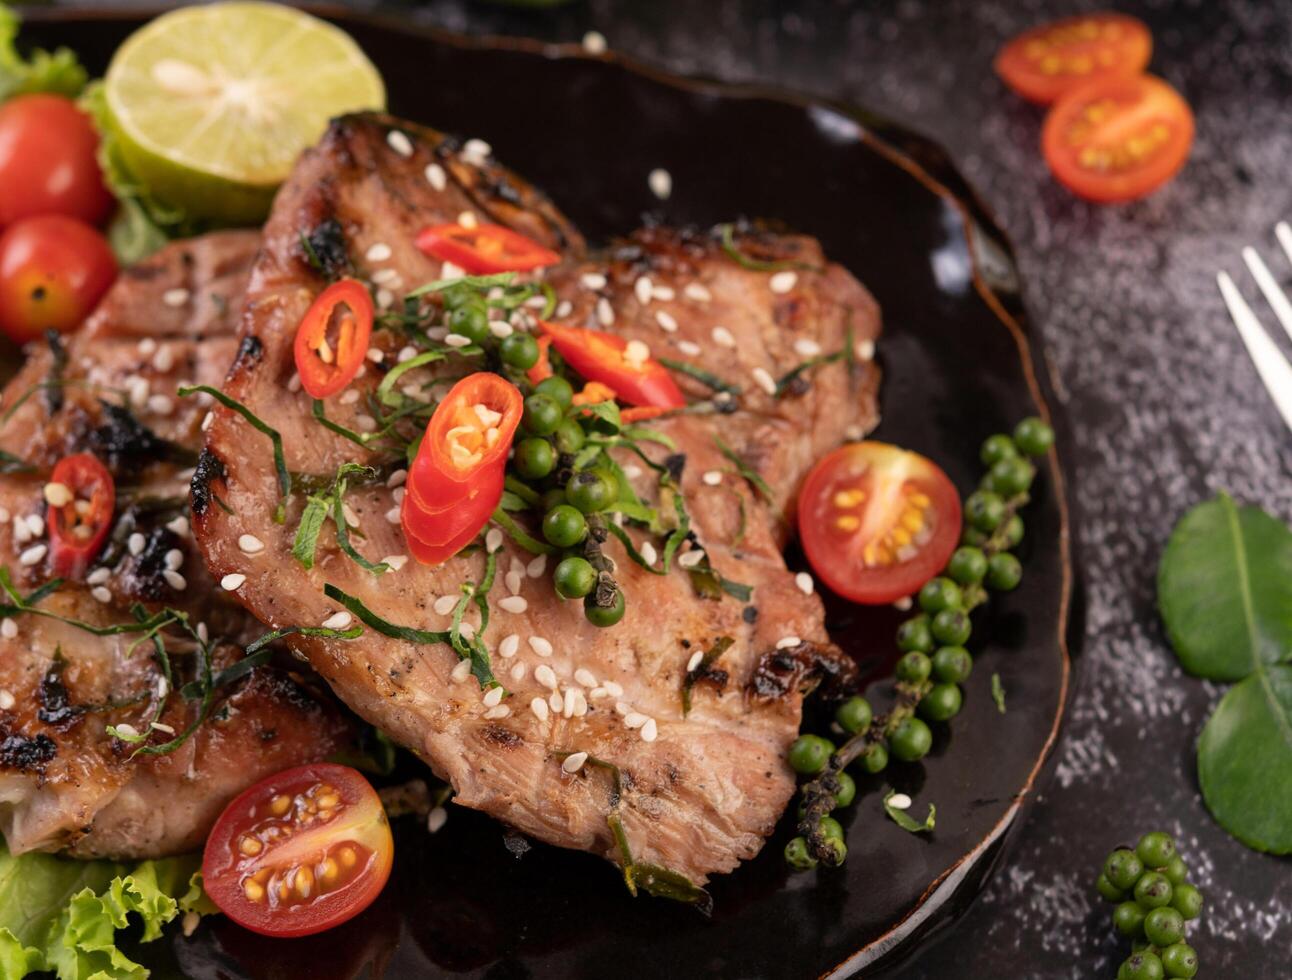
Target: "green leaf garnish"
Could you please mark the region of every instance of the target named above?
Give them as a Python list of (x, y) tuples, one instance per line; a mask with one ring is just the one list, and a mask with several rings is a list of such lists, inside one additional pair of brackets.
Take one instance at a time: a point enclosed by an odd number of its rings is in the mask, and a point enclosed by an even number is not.
[(999, 673), (993, 673), (991, 677), (991, 691), (993, 699), (998, 709), (999, 713), (1006, 714), (1006, 708), (1005, 693)]
[(687, 375), (714, 391), (726, 393), (733, 396), (738, 396), (741, 392), (741, 388), (718, 377), (710, 372), (691, 363), (669, 358), (657, 357), (658, 362), (670, 369)]
[(470, 275), (457, 278), (436, 280), (424, 284), (404, 294), (406, 299), (415, 299), (425, 295), (456, 287), (463, 287), (482, 290), (498, 286), (506, 287), (512, 283), (517, 276), (513, 271), (488, 275)]
[(216, 388), (208, 385), (181, 386), (176, 392), (182, 398), (199, 392), (208, 394), (225, 407), (238, 413), (254, 428), (269, 438), (273, 447), (274, 462), (280, 491), (280, 502), (274, 518), (276, 523), (282, 523), (285, 519), (285, 500), (291, 495), (292, 479), (285, 462), (282, 439), (278, 431), (263, 421), (244, 405)]
[(816, 267), (806, 263), (791, 260), (771, 261), (757, 259), (740, 252), (734, 241), (734, 226), (729, 223), (719, 226), (723, 251), (734, 261), (743, 268), (753, 271), (770, 272), (792, 269), (819, 271)]
[(533, 554), (556, 554), (559, 550), (546, 542), (538, 540), (527, 532), (509, 515), (501, 503), (490, 518), (519, 546)]
[(732, 449), (720, 437), (715, 435), (714, 440), (717, 447), (724, 457), (733, 463), (740, 475), (748, 482), (757, 489), (767, 502), (773, 502), (774, 494), (767, 482)]
[(887, 815), (900, 827), (904, 830), (913, 833), (931, 832), (935, 829), (936, 815), (936, 807), (930, 803), (928, 814), (923, 823), (917, 822), (905, 810), (892, 806), (890, 801), (896, 795), (896, 791), (890, 789), (883, 799), (882, 804)]
[(314, 558), (317, 546), (317, 541), (330, 510), (330, 502), (326, 497), (310, 496), (303, 511), (293, 540), (292, 555), (305, 569), (311, 569), (314, 564)]

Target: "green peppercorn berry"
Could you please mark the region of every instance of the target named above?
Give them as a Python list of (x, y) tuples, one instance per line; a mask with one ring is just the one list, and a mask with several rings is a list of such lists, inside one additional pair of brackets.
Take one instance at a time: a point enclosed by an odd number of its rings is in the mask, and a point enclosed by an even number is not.
[(866, 698), (855, 696), (840, 704), (836, 711), (835, 719), (841, 727), (849, 734), (856, 734), (870, 725), (873, 715), (872, 709)]
[(944, 722), (958, 714), (962, 707), (963, 697), (960, 687), (953, 683), (941, 683), (933, 686), (919, 702), (918, 709), (922, 716), (930, 721)]
[(1103, 872), (1107, 879), (1116, 887), (1123, 890), (1131, 890), (1144, 870), (1142, 863), (1134, 851), (1126, 848), (1119, 848), (1111, 853), (1105, 861)]
[(572, 556), (564, 559), (558, 564), (554, 572), (554, 587), (559, 595), (568, 599), (581, 598), (592, 592), (597, 582), (597, 573), (591, 564), (583, 557)]
[(932, 732), (923, 720), (913, 717), (908, 717), (901, 720), (889, 739), (892, 753), (903, 762), (914, 762), (926, 756), (932, 745)]
[(551, 473), (556, 463), (556, 454), (551, 445), (546, 439), (535, 437), (522, 440), (515, 447), (514, 464), (519, 475), (527, 479), (539, 479)]
[(1199, 889), (1186, 882), (1174, 887), (1171, 901), (1171, 905), (1187, 920), (1192, 920), (1200, 915), (1203, 903), (1203, 896)]
[(554, 442), (558, 452), (570, 454), (577, 453), (583, 446), (586, 438), (583, 428), (575, 419), (565, 418), (558, 426), (552, 436)]
[(530, 334), (515, 332), (503, 339), (500, 345), (500, 357), (504, 364), (520, 370), (527, 370), (537, 363), (539, 355), (539, 349), (536, 341)]
[(1015, 556), (1007, 552), (1001, 552), (991, 556), (988, 562), (988, 570), (986, 578), (987, 584), (993, 591), (1010, 591), (1017, 587), (1021, 580), (1022, 572), (1021, 564)]
[(926, 612), (935, 613), (945, 609), (959, 608), (962, 604), (963, 600), (960, 588), (952, 579), (940, 576), (927, 581), (920, 590), (918, 597), (921, 608)]
[(1124, 901), (1115, 908), (1113, 915), (1113, 922), (1116, 929), (1124, 935), (1133, 938), (1141, 935), (1146, 912), (1134, 901)]
[(612, 484), (610, 478), (600, 470), (587, 470), (576, 473), (570, 480), (566, 488), (567, 501), (581, 512), (585, 514), (598, 512), (613, 503), (617, 495), (617, 485)]
[(1006, 546), (1011, 549), (1015, 548), (1023, 541), (1025, 530), (1022, 517), (1016, 514), (1011, 516), (1006, 524), (1005, 535)]
[(1151, 832), (1143, 835), (1139, 840), (1136, 846), (1136, 853), (1146, 868), (1155, 869), (1164, 868), (1176, 853), (1175, 843), (1169, 834), (1162, 832)]
[(844, 840), (845, 838), (844, 830), (838, 820), (829, 816), (821, 818), (819, 826), (822, 833), (827, 839)]
[(1006, 509), (1004, 501), (999, 494), (988, 490), (980, 490), (970, 495), (965, 501), (964, 514), (969, 523), (974, 527), (985, 532), (993, 532), (1004, 518)]
[(971, 547), (980, 548), (988, 542), (990, 535), (967, 523), (962, 529), (961, 540), (961, 545)]
[(910, 683), (920, 683), (928, 678), (932, 668), (931, 661), (927, 654), (920, 651), (910, 651), (902, 656), (897, 663), (895, 673), (898, 680)]
[(1146, 916), (1144, 926), (1146, 938), (1154, 945), (1160, 947), (1168, 946), (1183, 939), (1185, 927), (1183, 917), (1176, 909), (1169, 907), (1155, 908)]
[(1139, 877), (1134, 887), (1134, 896), (1137, 903), (1146, 910), (1150, 910), (1170, 905), (1173, 895), (1173, 889), (1168, 879), (1160, 873), (1152, 871), (1147, 871)]
[(476, 302), (467, 302), (451, 311), (448, 318), (448, 325), (451, 332), (467, 338), (473, 343), (479, 343), (489, 336), (488, 317), (487, 308), (483, 300)]
[(1096, 880), (1096, 889), (1101, 896), (1108, 901), (1117, 902), (1121, 902), (1125, 897), (1125, 891), (1116, 887), (1106, 876), (1105, 874), (1101, 873)]
[(791, 868), (799, 871), (810, 870), (818, 866), (818, 860), (810, 854), (805, 837), (799, 836), (789, 841), (784, 850), (785, 859)]
[(889, 755), (887, 748), (883, 743), (875, 742), (867, 746), (857, 761), (864, 772), (871, 775), (877, 774), (885, 769), (888, 763)]
[(803, 734), (796, 739), (789, 749), (788, 761), (792, 769), (801, 775), (814, 776), (822, 772), (835, 749), (834, 744), (824, 737), (808, 734)]
[(965, 648), (958, 646), (945, 646), (939, 648), (932, 657), (933, 674), (941, 683), (962, 684), (968, 677), (972, 668), (972, 657)]
[(936, 614), (931, 622), (930, 631), (933, 637), (939, 644), (955, 646), (963, 646), (971, 634), (971, 622), (968, 613), (960, 609), (947, 609)]
[(842, 865), (846, 859), (848, 849), (845, 841), (841, 838), (828, 837), (825, 842), (826, 847), (832, 854), (832, 859), (827, 862), (830, 866), (836, 867)]
[(976, 584), (981, 581), (987, 571), (987, 558), (980, 548), (972, 546), (962, 546), (954, 552), (947, 566), (947, 574), (961, 585), (969, 585)]
[(1119, 970), (1119, 979), (1124, 975), (1125, 980), (1161, 980), (1165, 976), (1163, 964), (1158, 956), (1150, 950), (1142, 950), (1131, 954)]
[(568, 408), (572, 405), (573, 391), (572, 385), (565, 378), (554, 375), (539, 382), (535, 387), (535, 393), (543, 394), (554, 400), (563, 410)]
[(560, 487), (556, 487), (545, 491), (540, 498), (539, 509), (542, 513), (546, 513), (557, 507), (565, 504), (565, 496), (564, 489)]
[(480, 294), (462, 285), (447, 287), (441, 294), (445, 311), (451, 311), (477, 300)]
[(991, 467), (1001, 460), (1017, 458), (1019, 454), (1018, 449), (1013, 440), (1008, 434), (998, 433), (987, 438), (983, 443), (980, 450), (980, 459), (984, 466)]
[(897, 645), (900, 650), (930, 652), (935, 646), (931, 631), (929, 617), (925, 615), (918, 615), (902, 623), (897, 632)]
[(1190, 980), (1198, 973), (1198, 960), (1196, 952), (1190, 946), (1183, 942), (1177, 942), (1164, 949), (1159, 954), (1166, 977)]
[(590, 593), (584, 597), (584, 607), (585, 617), (592, 625), (603, 628), (612, 626), (618, 623), (625, 616), (626, 606), (625, 599), (621, 590), (616, 588), (612, 605), (608, 606), (599, 605), (596, 601), (595, 593)]
[(1187, 883), (1188, 867), (1177, 852), (1170, 859), (1165, 866), (1161, 869), (1173, 886), (1177, 886)]
[(995, 463), (989, 472), (992, 489), (1003, 497), (1010, 498), (1028, 491), (1035, 476), (1035, 467), (1025, 459), (1006, 459)]
[(571, 547), (582, 541), (588, 531), (585, 517), (579, 510), (567, 504), (562, 504), (551, 509), (542, 519), (542, 534), (548, 542), (558, 547)]
[(1040, 419), (1035, 417), (1023, 419), (1016, 427), (1013, 435), (1016, 446), (1023, 452), (1032, 456), (1041, 456), (1047, 453), (1053, 445), (1055, 436), (1052, 428)]
[(525, 429), (532, 434), (540, 436), (550, 435), (562, 421), (563, 409), (555, 400), (544, 394), (536, 392), (525, 398), (522, 422)]
[(836, 805), (841, 808), (849, 806), (854, 800), (856, 793), (856, 784), (852, 776), (845, 772), (838, 772), (838, 778), (840, 787), (835, 796)]

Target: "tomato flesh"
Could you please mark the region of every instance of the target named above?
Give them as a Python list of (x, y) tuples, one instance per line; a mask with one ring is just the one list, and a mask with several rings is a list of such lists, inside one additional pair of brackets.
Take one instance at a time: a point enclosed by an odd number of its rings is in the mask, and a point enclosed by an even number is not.
[(343, 279), (326, 288), (310, 306), (298, 327), (294, 344), (294, 359), (303, 389), (315, 399), (325, 398), (345, 388), (353, 379), (365, 362), (371, 336), (374, 316), (373, 303), (366, 287), (355, 279)]
[(1169, 84), (1150, 75), (1103, 79), (1074, 90), (1054, 105), (1045, 121), (1042, 138), (1045, 159), (1057, 179), (1080, 196), (1098, 202), (1122, 202), (1145, 196), (1171, 179), (1187, 160), (1194, 135), (1194, 117), (1187, 103)]
[(1018, 94), (1038, 104), (1049, 104), (1073, 89), (1096, 79), (1137, 74), (1147, 66), (1152, 52), (1152, 38), (1147, 26), (1136, 18), (1116, 13), (1095, 13), (1042, 24), (1011, 39), (995, 58), (994, 67), (998, 75)]
[(428, 256), (455, 264), (470, 274), (491, 274), (512, 271), (525, 271), (557, 264), (561, 260), (559, 255), (521, 234), (501, 225), (482, 224), (469, 227), (461, 224), (448, 224), (427, 227), (418, 234), (414, 244)]
[(942, 470), (926, 458), (890, 444), (869, 441), (846, 445), (822, 457), (807, 476), (797, 506), (799, 529), (805, 553), (816, 575), (836, 593), (861, 604), (885, 604), (910, 595), (942, 570), (958, 543), (961, 531), (961, 507), (958, 492)]
[(114, 255), (103, 236), (82, 221), (57, 215), (45, 215), (21, 220), (7, 228), (0, 238), (0, 330), (18, 344), (40, 337), (46, 330), (65, 332), (78, 327), (115, 280), (117, 267)]
[[(49, 503), (47, 517), (50, 539), (51, 564), (55, 575), (67, 578), (80, 578), (102, 548), (111, 529), (115, 505), (115, 483), (111, 474), (96, 457), (88, 453), (80, 453), (63, 458), (55, 465), (49, 481), (52, 488), (46, 490)], [(56, 503), (64, 496), (71, 496), (66, 502)]]
[(259, 934), (286, 937), (309, 935), (329, 929), (357, 915), (377, 897), (387, 881), (393, 861), (393, 842), (384, 809), (373, 787), (353, 768), (320, 762), (287, 770), (251, 786), (228, 805), (209, 836), (203, 856), (203, 877), (207, 894), (230, 919)]
[(0, 106), (0, 228), (35, 215), (59, 214), (97, 225), (107, 217), (115, 202), (105, 186), (96, 156), (100, 139), (88, 116), (69, 99), (57, 95), (31, 94), (14, 97)]

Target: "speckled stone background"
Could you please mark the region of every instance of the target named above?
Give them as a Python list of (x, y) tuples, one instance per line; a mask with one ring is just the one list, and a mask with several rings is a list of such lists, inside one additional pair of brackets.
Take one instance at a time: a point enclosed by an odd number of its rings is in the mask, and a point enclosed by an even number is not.
[(1148, 201), (1116, 209), (1077, 202), (1050, 180), (1037, 150), (1042, 113), (1010, 95), (990, 72), (991, 57), (1004, 39), (1035, 22), (1104, 4), (951, 0), (774, 2), (770, 0), (588, 0), (552, 10), (520, 10), (464, 0), (384, 4), (412, 20), (470, 33), (507, 33), (571, 42), (596, 29), (616, 48), (657, 67), (742, 81), (760, 81), (854, 100), (941, 141), (1014, 241), (1026, 284), (1026, 298), (1071, 420), (1076, 442), (1066, 460), (1078, 509), (1088, 613), (1084, 658), (1055, 773), (1006, 863), (959, 925), (899, 974), (911, 978), (1110, 978), (1129, 949), (1111, 930), (1108, 907), (1091, 894), (1091, 879), (1108, 848), (1146, 828), (1174, 832), (1209, 900), (1192, 938), (1207, 977), (1254, 979), (1292, 976), (1292, 864), (1247, 850), (1213, 824), (1196, 791), (1193, 742), (1224, 688), (1183, 676), (1165, 643), (1153, 602), (1156, 561), (1173, 523), (1188, 507), (1222, 488), (1292, 520), (1292, 443), (1242, 349), (1215, 287), (1216, 270), (1229, 268), (1251, 300), (1258, 295), (1238, 256), (1244, 244), (1259, 246), (1284, 284), (1292, 284), (1292, 266), (1274, 251), (1273, 224), (1292, 217), (1292, 3), (1287, 0), (1133, 0), (1116, 5), (1147, 20), (1157, 43), (1151, 67), (1181, 90), (1197, 112), (1198, 134), (1190, 164), (1172, 185)]

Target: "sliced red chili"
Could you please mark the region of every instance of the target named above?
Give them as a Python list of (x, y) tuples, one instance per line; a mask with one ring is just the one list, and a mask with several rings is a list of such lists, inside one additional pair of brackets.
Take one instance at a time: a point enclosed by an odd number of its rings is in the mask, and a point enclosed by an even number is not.
[(599, 382), (611, 387), (620, 401), (636, 406), (650, 406), (668, 409), (683, 408), (686, 403), (683, 395), (665, 367), (649, 355), (649, 350), (639, 341), (627, 341), (620, 336), (600, 331), (539, 321), (540, 330), (552, 340), (552, 344), (570, 366), (589, 382)]
[(438, 405), (426, 429), (417, 454), (410, 468), (400, 518), (411, 552), (422, 562), (435, 565), (449, 558), (473, 539), (489, 518), (501, 498), (507, 455), (523, 412), (523, 399), (517, 387), (497, 374), (482, 371), (459, 381)]
[(363, 365), (369, 347), (374, 317), (373, 303), (367, 288), (355, 279), (342, 279), (328, 287), (314, 300), (297, 328), (294, 349), (295, 364), (304, 390), (315, 399), (325, 398), (345, 388)]
[(527, 370), (526, 375), (531, 384), (536, 385), (542, 381), (553, 376), (549, 353), (552, 342), (551, 336), (540, 336), (537, 340), (539, 351), (539, 358), (532, 367)]
[(484, 224), (468, 227), (461, 224), (444, 224), (426, 227), (419, 233), (415, 241), (418, 248), (429, 256), (455, 264), (470, 274), (489, 274), (512, 271), (524, 271), (557, 264), (560, 260), (559, 254), (504, 226), (493, 224)]
[(102, 548), (111, 529), (115, 505), (115, 484), (112, 475), (96, 457), (88, 453), (80, 453), (62, 458), (55, 466), (46, 489), (46, 498), (52, 500), (47, 509), (47, 522), (51, 544), (51, 563), (56, 576), (79, 579)]
[(640, 407), (632, 407), (621, 410), (620, 416), (622, 423), (629, 424), (649, 420), (664, 414), (671, 409), (659, 406), (642, 406)]

